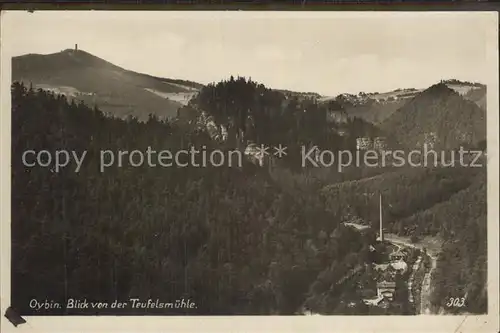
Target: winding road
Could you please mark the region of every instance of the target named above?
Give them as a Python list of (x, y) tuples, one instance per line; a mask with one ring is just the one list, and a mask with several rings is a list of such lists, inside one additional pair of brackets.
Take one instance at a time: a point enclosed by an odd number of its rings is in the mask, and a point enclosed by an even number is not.
[[(417, 314), (432, 314), (432, 309), (430, 301), (431, 291), (431, 281), (432, 275), (437, 265), (437, 254), (427, 248), (422, 244), (411, 243), (407, 237), (403, 237), (393, 234), (384, 234), (385, 241), (391, 243), (399, 248), (404, 247), (409, 247), (421, 250), (421, 251), (425, 250), (426, 254), (431, 261), (431, 266), (428, 272), (425, 273), (422, 283), (420, 297), (420, 307)], [(349, 223), (343, 223), (348, 226), (353, 227), (358, 230), (366, 228), (368, 227), (366, 225), (351, 222)], [(422, 256), (418, 264), (422, 265), (425, 261)], [(414, 273), (413, 274), (408, 281), (413, 282)], [(412, 294), (410, 289), (410, 302), (412, 299)]]
[[(430, 299), (431, 291), (431, 281), (432, 275), (437, 265), (437, 256), (427, 251), (426, 252), (431, 261), (431, 266), (429, 271), (425, 274), (422, 282), (421, 291), (421, 296), (419, 314), (432, 314)], [(422, 244), (415, 244), (410, 242), (402, 237), (395, 235), (389, 234), (384, 236), (385, 240), (397, 246), (404, 246), (424, 250), (425, 248)]]

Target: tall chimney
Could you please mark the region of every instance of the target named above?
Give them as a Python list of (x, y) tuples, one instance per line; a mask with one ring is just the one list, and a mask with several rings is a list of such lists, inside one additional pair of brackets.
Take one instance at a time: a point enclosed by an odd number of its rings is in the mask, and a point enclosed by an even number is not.
[(382, 208), (382, 197), (380, 193), (379, 195), (379, 212), (380, 230), (380, 241), (382, 242), (384, 241), (383, 226)]
[(75, 51), (78, 51), (78, 46), (79, 45), (75, 44)]

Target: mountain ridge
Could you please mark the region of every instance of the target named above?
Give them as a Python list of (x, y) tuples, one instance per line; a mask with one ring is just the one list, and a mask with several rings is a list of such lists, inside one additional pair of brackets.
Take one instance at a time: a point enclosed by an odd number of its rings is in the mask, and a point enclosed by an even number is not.
[[(81, 49), (66, 49), (59, 52), (47, 54), (30, 53), (12, 58), (12, 80), (27, 83), (35, 87), (63, 94), (72, 99), (80, 100), (91, 106), (99, 106), (107, 115), (124, 118), (130, 115), (144, 121), (152, 114), (160, 118), (175, 118), (178, 114), (178, 110), (185, 106), (205, 85), (189, 80), (165, 78), (126, 69)], [(356, 95), (350, 94), (341, 94), (336, 97), (326, 97), (314, 92), (299, 92), (282, 89), (270, 89), (284, 94), (287, 98), (312, 99), (322, 103), (339, 102), (349, 117), (357, 117), (369, 122), (383, 126), (384, 122), (416, 96), (425, 89), (402, 88), (389, 92), (360, 93)], [(440, 81), (456, 91), (466, 99), (473, 101), (483, 109), (486, 107), (485, 86), (479, 83), (465, 82), (453, 79)]]
[(425, 143), (437, 148), (455, 148), (464, 144), (469, 145), (477, 143), (486, 138), (486, 112), (473, 101), (467, 99), (443, 83), (438, 83), (421, 92), (396, 111), (381, 124), (381, 128), (396, 142), (404, 147), (411, 148), (422, 147)]
[(108, 115), (123, 118), (130, 116), (146, 121), (151, 113), (160, 118), (171, 118), (175, 117), (179, 108), (187, 103), (202, 85), (195, 82), (182, 80), (162, 78), (130, 71), (82, 50), (67, 49), (60, 52), (45, 55), (37, 54), (28, 54), (12, 58), (12, 80), (32, 84), (34, 88), (43, 89), (66, 95), (70, 99), (80, 100), (91, 106), (97, 106)]

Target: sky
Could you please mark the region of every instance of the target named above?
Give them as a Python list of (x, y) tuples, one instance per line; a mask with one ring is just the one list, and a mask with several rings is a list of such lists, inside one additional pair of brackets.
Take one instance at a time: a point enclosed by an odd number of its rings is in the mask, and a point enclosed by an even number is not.
[(485, 82), (490, 74), (487, 67), (488, 35), (492, 20), (485, 20), (485, 13), (374, 12), (136, 12), (72, 11), (60, 12), (46, 11), (40, 12), (10, 11), (2, 14), (2, 47), (7, 46), (13, 56), (31, 53), (49, 54), (72, 48), (77, 43), (79, 48), (129, 70), (170, 78), (193, 80), (204, 84), (225, 79), (232, 75), (249, 77), (272, 88), (314, 92), (329, 96), (341, 93), (380, 92), (401, 88), (424, 88), (443, 79), (453, 78), (471, 81)]

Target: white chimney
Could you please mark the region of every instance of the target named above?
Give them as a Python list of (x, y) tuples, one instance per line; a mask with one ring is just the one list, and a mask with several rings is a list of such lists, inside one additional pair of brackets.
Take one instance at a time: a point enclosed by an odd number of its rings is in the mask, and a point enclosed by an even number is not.
[(382, 208), (382, 197), (380, 193), (379, 198), (379, 215), (380, 229), (379, 234), (380, 232), (380, 241), (383, 242), (384, 240), (383, 229), (383, 225)]

